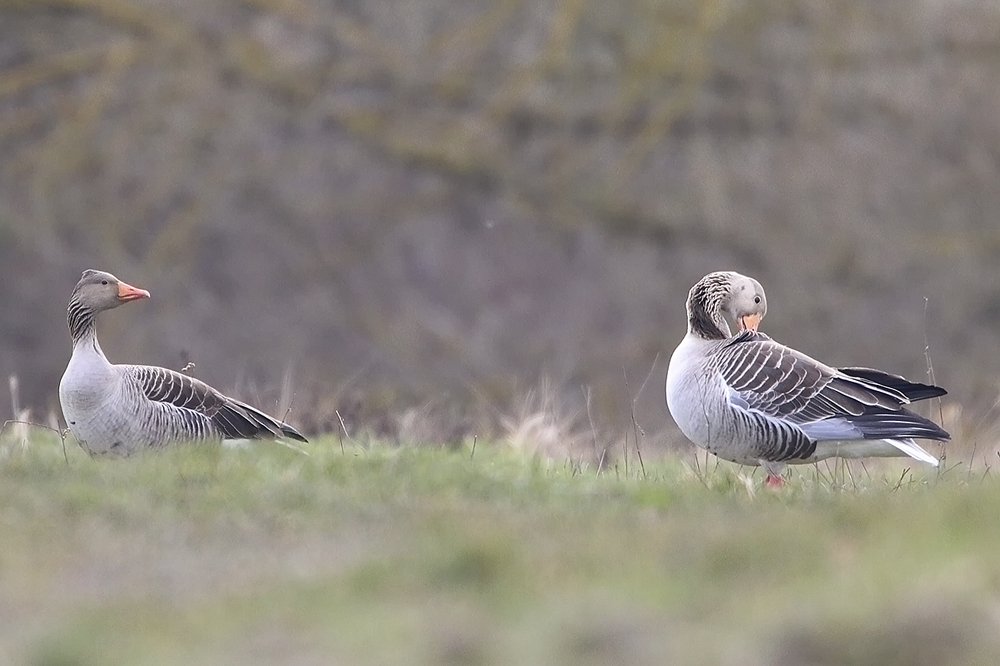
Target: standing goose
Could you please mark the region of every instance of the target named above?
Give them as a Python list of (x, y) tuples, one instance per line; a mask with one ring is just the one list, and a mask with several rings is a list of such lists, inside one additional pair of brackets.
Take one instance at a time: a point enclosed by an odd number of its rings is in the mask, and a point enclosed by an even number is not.
[[(785, 463), (810, 463), (836, 456), (847, 458), (907, 456), (937, 466), (938, 460), (914, 442), (914, 437), (947, 442), (951, 435), (936, 424), (904, 407), (911, 402), (947, 394), (941, 387), (910, 382), (902, 377), (867, 368), (832, 368), (775, 341), (755, 329), (767, 311), (763, 287), (754, 279), (732, 272), (714, 272), (701, 279), (690, 291), (687, 302), (687, 333), (670, 358), (666, 384), (667, 408), (684, 434), (694, 443), (721, 458), (741, 464), (764, 466), (768, 485), (780, 485)], [(738, 322), (740, 332), (732, 338), (724, 312)]]
[(143, 450), (183, 442), (230, 439), (271, 439), (283, 437), (305, 442), (305, 438), (291, 426), (268, 416), (255, 408), (226, 396), (204, 383), (189, 376), (161, 367), (110, 364), (98, 343), (95, 322), (96, 314), (128, 302), (149, 297), (148, 291), (130, 286), (109, 273), (86, 269), (71, 295), (67, 318), (73, 344), (72, 356), (60, 382), (59, 394), (62, 411), (71, 432), (88, 453), (124, 456)]

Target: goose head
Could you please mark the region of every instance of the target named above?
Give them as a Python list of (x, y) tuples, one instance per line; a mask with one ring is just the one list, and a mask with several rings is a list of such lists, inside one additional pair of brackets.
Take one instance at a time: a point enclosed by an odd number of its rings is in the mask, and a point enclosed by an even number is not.
[(725, 318), (725, 314), (736, 322), (740, 331), (746, 330), (755, 331), (766, 312), (766, 298), (763, 288), (757, 280), (731, 271), (720, 271), (708, 274), (692, 287), (687, 299), (688, 331), (706, 339), (725, 339), (731, 336), (729, 325)]
[(134, 287), (120, 280), (110, 273), (89, 269), (84, 271), (71, 296), (71, 302), (77, 302), (94, 312), (98, 312), (114, 308), (131, 301), (150, 297), (150, 293), (146, 290)]
[(134, 287), (120, 280), (110, 273), (89, 269), (84, 271), (71, 296), (68, 308), (68, 322), (72, 336), (76, 339), (93, 326), (94, 316), (99, 312), (115, 308), (127, 302), (150, 297), (150, 293), (146, 290)]

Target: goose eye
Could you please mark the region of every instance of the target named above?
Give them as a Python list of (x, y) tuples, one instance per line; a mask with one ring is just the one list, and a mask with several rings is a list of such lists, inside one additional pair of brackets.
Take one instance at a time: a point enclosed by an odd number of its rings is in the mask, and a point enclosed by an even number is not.
[(106, 280), (102, 280), (101, 284), (104, 285), (109, 285), (108, 280), (104, 279)]
[(754, 299), (755, 304), (759, 304), (761, 301), (761, 300), (760, 296), (755, 296)]

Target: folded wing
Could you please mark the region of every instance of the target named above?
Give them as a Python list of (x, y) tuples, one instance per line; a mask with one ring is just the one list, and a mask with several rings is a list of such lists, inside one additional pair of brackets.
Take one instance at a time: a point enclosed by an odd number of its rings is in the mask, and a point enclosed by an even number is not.
[(746, 413), (747, 417), (797, 429), (812, 441), (868, 439), (905, 440), (909, 438), (925, 438), (943, 441), (949, 439), (948, 433), (929, 420), (905, 408), (911, 401), (944, 395), (945, 391), (939, 387), (911, 382), (899, 376), (865, 368), (835, 369), (782, 345), (759, 333), (747, 331), (732, 338), (718, 354), (718, 370), (728, 390), (731, 406)]
[(132, 365), (127, 367), (129, 373), (136, 379), (144, 394), (148, 399), (158, 402), (168, 403), (183, 410), (189, 410), (203, 415), (208, 418), (224, 439), (266, 439), (285, 437), (303, 442), (308, 441), (291, 426), (270, 416), (251, 406), (228, 397), (199, 380), (184, 374), (160, 367)]

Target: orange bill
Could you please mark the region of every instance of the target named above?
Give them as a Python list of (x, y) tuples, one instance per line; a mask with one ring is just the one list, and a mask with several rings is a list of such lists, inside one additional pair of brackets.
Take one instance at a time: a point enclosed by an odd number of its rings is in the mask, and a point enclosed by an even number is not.
[(118, 299), (124, 302), (150, 297), (150, 293), (146, 290), (134, 287), (124, 282), (119, 281), (118, 286)]
[(749, 314), (739, 317), (738, 321), (740, 331), (749, 330), (755, 332), (762, 318), (761, 313), (752, 313), (754, 314)]

